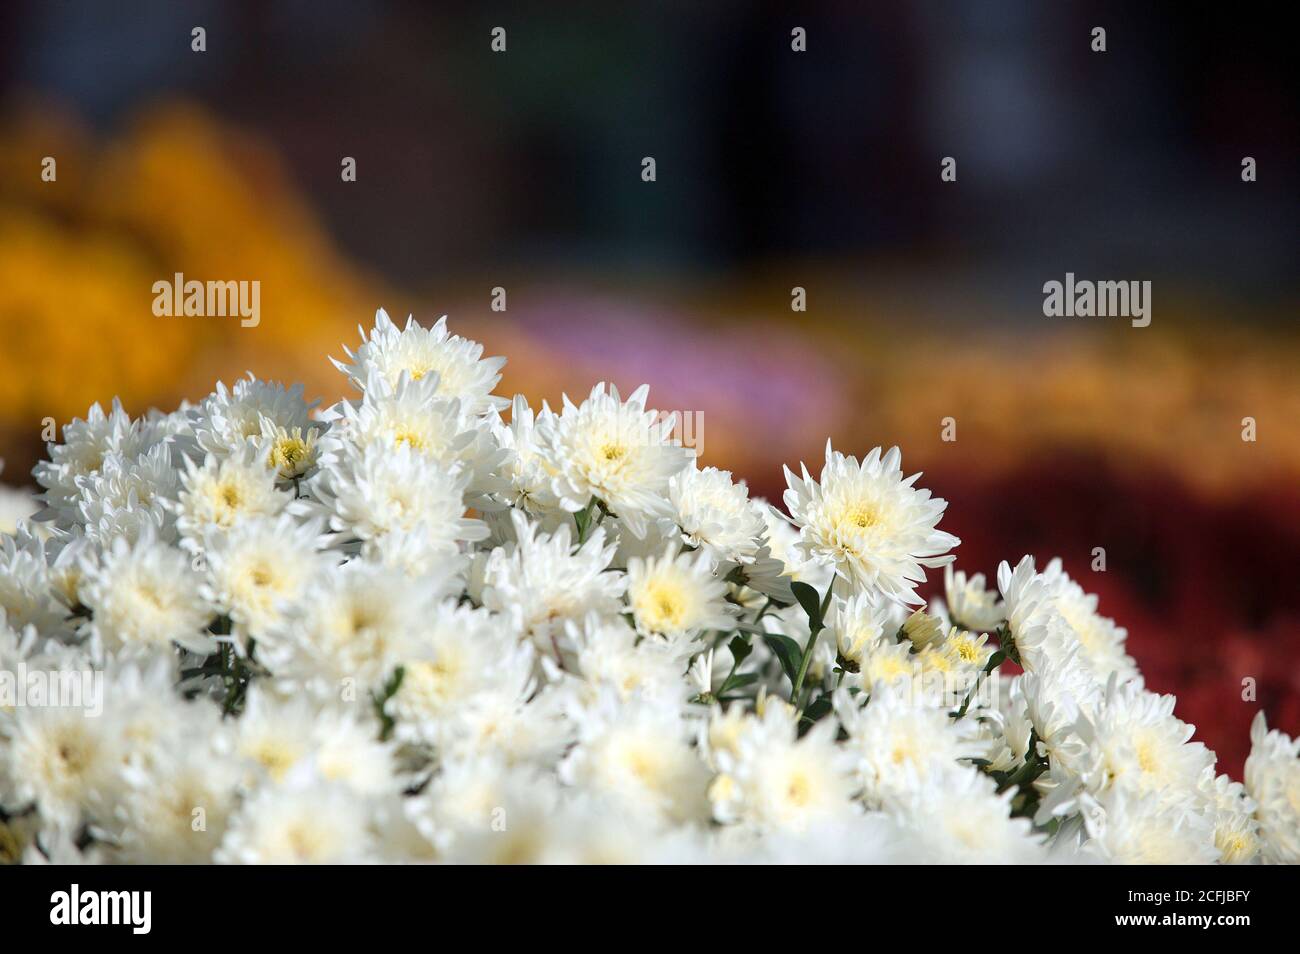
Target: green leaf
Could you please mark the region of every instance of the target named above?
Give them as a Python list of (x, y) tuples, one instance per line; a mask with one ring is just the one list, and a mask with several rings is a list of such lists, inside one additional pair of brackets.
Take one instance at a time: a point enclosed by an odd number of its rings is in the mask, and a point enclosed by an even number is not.
[(587, 534), (587, 529), (591, 519), (590, 506), (589, 508), (574, 513), (574, 517), (577, 533), (577, 539), (579, 543), (585, 542)]
[(802, 719), (810, 725), (818, 721), (830, 713), (832, 706), (831, 698), (824, 693), (808, 705), (803, 714)]
[(821, 625), (821, 600), (815, 588), (803, 581), (792, 581), (791, 588), (800, 605), (807, 615), (812, 626), (817, 627)]
[(732, 655), (734, 662), (733, 668), (738, 667), (752, 652), (752, 645), (738, 634), (729, 642), (728, 647)]
[(797, 677), (802, 658), (802, 649), (794, 639), (781, 634), (764, 634), (763, 638), (769, 648), (777, 658), (784, 673), (793, 685)]
[(759, 673), (746, 673), (731, 675), (719, 690), (718, 695), (720, 696), (725, 693), (735, 690), (743, 688), (759, 680)]

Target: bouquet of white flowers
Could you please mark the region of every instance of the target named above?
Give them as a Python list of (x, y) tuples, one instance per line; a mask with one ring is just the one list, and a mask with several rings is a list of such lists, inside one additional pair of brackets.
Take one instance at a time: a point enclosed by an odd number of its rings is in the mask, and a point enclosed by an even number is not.
[[(249, 377), (174, 412), (131, 419), (118, 404), (72, 422), (36, 470), (43, 510), (0, 544), (0, 856), (36, 861), (174, 862), (531, 861), (1295, 862), (1300, 859), (1300, 766), (1297, 743), (1256, 719), (1244, 785), (1215, 772), (1215, 758), (1174, 713), (1174, 698), (1148, 692), (1119, 628), (1057, 562), (1001, 564), (994, 589), (951, 566), (958, 539), (937, 528), (947, 504), (905, 477), (897, 448), (856, 459), (828, 448), (820, 476), (788, 470), (783, 513), (724, 471), (701, 466), (640, 388), (626, 397), (606, 384), (556, 410), (494, 395), (504, 360), (437, 325), (396, 327), (383, 312), (340, 368), (361, 395), (318, 411), (294, 388)], [(925, 606), (916, 588), (942, 567), (946, 596)]]

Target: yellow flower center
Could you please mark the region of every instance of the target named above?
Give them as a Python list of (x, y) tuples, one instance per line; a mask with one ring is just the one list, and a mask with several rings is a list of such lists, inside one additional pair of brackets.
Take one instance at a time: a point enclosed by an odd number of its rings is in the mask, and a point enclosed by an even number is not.
[(278, 439), (273, 446), (269, 460), (270, 465), (275, 469), (282, 472), (293, 472), (309, 456), (309, 449), (306, 441), (296, 436), (285, 436)]
[(218, 491), (218, 495), (221, 502), (227, 508), (232, 510), (238, 508), (241, 502), (241, 496), (237, 487), (228, 483), (221, 486)]
[(417, 431), (408, 427), (409, 428), (399, 429), (394, 435), (394, 439), (396, 444), (400, 445), (404, 444), (413, 450), (418, 451), (426, 450), (427, 442), (424, 436)]
[(874, 506), (863, 504), (855, 504), (846, 511), (843, 521), (860, 530), (864, 530), (877, 525), (880, 520), (880, 513)]

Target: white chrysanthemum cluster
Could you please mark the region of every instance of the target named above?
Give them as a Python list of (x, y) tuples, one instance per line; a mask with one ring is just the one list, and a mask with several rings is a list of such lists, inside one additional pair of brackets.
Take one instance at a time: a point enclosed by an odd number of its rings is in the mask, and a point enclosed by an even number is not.
[[(556, 410), (494, 395), (503, 361), (437, 325), (396, 327), (383, 312), (342, 369), (361, 396), (318, 411), (294, 388), (248, 378), (170, 414), (131, 419), (118, 404), (71, 423), (36, 471), (42, 510), (0, 538), (0, 858), (125, 862), (574, 861), (1294, 862), (1300, 859), (1300, 768), (1296, 743), (1257, 721), (1244, 786), (1214, 772), (1215, 759), (1173, 713), (1174, 699), (1147, 692), (1119, 629), (1057, 564), (1001, 566), (997, 593), (950, 566), (957, 539), (937, 527), (946, 505), (904, 476), (898, 449), (852, 458), (828, 449), (820, 477), (787, 471), (786, 517), (724, 471), (699, 467), (640, 388), (626, 397), (607, 384)], [(945, 567), (946, 600), (925, 606), (916, 591), (932, 568)], [(1010, 658), (1025, 674), (1006, 679), (998, 665)]]

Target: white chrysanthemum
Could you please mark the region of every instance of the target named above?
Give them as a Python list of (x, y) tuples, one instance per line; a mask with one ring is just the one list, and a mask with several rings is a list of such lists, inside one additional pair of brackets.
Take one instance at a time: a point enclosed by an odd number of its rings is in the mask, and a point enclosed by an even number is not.
[[(511, 406), (511, 417), (508, 426), (495, 417), (491, 422), (498, 444), (507, 454), (500, 467), (502, 479), (508, 483), (508, 489), (503, 489), (502, 495), (511, 506), (522, 510), (530, 516), (544, 521), (561, 516), (566, 520), (573, 519), (560, 506), (560, 501), (553, 488), (554, 473), (538, 450), (536, 422), (539, 416), (529, 406), (523, 395), (516, 395)], [(540, 418), (553, 418), (554, 414), (544, 405)]]
[(276, 785), (288, 782), (295, 771), (309, 769), (326, 781), (341, 783), (362, 794), (375, 795), (398, 790), (392, 744), (378, 741), (379, 729), (367, 698), (354, 703), (320, 704), (304, 698), (280, 699), (264, 691), (252, 691), (238, 727), (233, 751), (254, 769), (254, 774)]
[(627, 597), (637, 627), (641, 632), (671, 637), (682, 637), (712, 629), (729, 630), (735, 626), (734, 606), (726, 601), (726, 584), (711, 573), (712, 561), (707, 553), (676, 552), (676, 545), (671, 546), (658, 558), (630, 560), (627, 571)]
[[(495, 686), (506, 676), (512, 657), (519, 654), (514, 632), (486, 611), (446, 601), (440, 604), (422, 624), (419, 637), (423, 653), (421, 657), (403, 662), (403, 677), (397, 692), (387, 701), (386, 710), (395, 720), (398, 737), (406, 741), (434, 742), (439, 736), (440, 723), (452, 717), (477, 694)], [(526, 672), (531, 671), (531, 658), (526, 658)]]
[(945, 593), (950, 621), (955, 625), (977, 632), (988, 632), (996, 629), (1005, 619), (1004, 608), (996, 593), (987, 589), (984, 575), (980, 572), (968, 578), (963, 571), (955, 571), (950, 563), (945, 569)]
[(345, 785), (328, 782), (305, 773), (293, 783), (261, 789), (248, 798), (232, 820), (216, 856), (217, 862), (235, 864), (332, 864), (365, 862), (373, 859), (374, 837), (369, 827), (368, 801)]
[(419, 633), (427, 618), (430, 596), (384, 567), (356, 560), (317, 575), (302, 599), (303, 610), (288, 632), (281, 648), (267, 655), (267, 664), (286, 686), (303, 686), (320, 697), (364, 702), (367, 693), (380, 690), (401, 663), (422, 655)]
[(929, 613), (924, 609), (917, 609), (905, 618), (899, 626), (899, 632), (918, 653), (934, 645), (941, 643), (945, 634), (945, 627), (941, 618)]
[(743, 482), (734, 482), (730, 472), (711, 467), (701, 469), (692, 465), (681, 470), (670, 479), (668, 493), (675, 519), (686, 543), (694, 547), (706, 549), (716, 560), (741, 560), (752, 559), (766, 530), (763, 521), (750, 505), (747, 487)]
[(1067, 769), (1079, 777), (1086, 789), (1095, 795), (1113, 788), (1122, 788), (1140, 795), (1153, 795), (1163, 804), (1189, 803), (1195, 797), (1203, 772), (1214, 765), (1214, 756), (1202, 743), (1190, 741), (1195, 729), (1174, 716), (1175, 697), (1151, 693), (1131, 683), (1120, 686), (1112, 676), (1102, 704), (1090, 717), (1081, 716), (1074, 727), (1085, 747), (1078, 755), (1061, 754)]
[(358, 539), (369, 544), (378, 544), (389, 533), (418, 531), (430, 550), (454, 551), (459, 541), (483, 539), (488, 531), (482, 521), (466, 516), (465, 496), (469, 473), (457, 468), (447, 469), (405, 447), (385, 451), (377, 449), (350, 452), (336, 463), (328, 478), (312, 487), (323, 505), (330, 511), (330, 527), (348, 539)]
[(180, 478), (173, 464), (171, 446), (159, 443), (135, 459), (116, 454), (108, 454), (96, 472), (81, 479), (77, 505), (79, 516), (78, 525), (89, 538), (103, 544), (118, 538), (134, 541), (148, 528), (169, 543), (175, 538), (174, 520), (168, 509), (180, 488)]
[(376, 312), (375, 325), (369, 335), (361, 328), (362, 343), (355, 353), (345, 348), (352, 363), (334, 361), (335, 366), (349, 376), (358, 388), (365, 389), (374, 378), (385, 381), (395, 387), (403, 373), (416, 382), (432, 374), (438, 378), (440, 395), (460, 400), (473, 414), (481, 414), (493, 408), (504, 408), (509, 402), (491, 393), (501, 378), (501, 369), (507, 361), (502, 357), (483, 358), (482, 344), (448, 333), (445, 315), (427, 330), (409, 317), (406, 325), (400, 332), (383, 308)]
[(719, 773), (708, 789), (715, 819), (727, 823), (738, 823), (764, 831), (797, 831), (845, 820), (853, 815), (851, 769), (852, 759), (834, 743), (837, 727), (834, 720), (824, 719), (800, 738), (797, 731), (798, 721), (792, 709), (783, 703), (769, 702), (759, 717), (744, 720), (749, 725), (729, 725), (716, 719), (710, 730), (711, 749)]
[(835, 639), (838, 658), (848, 671), (858, 671), (862, 663), (876, 648), (879, 644), (886, 641), (895, 645), (891, 634), (886, 635), (888, 617), (886, 609), (873, 599), (871, 594), (864, 593), (849, 598), (833, 597), (826, 619), (828, 635)]
[(154, 539), (148, 532), (133, 545), (120, 537), (96, 560), (86, 560), (79, 592), (81, 602), (93, 612), (87, 628), (95, 642), (107, 654), (157, 653), (170, 651), (173, 643), (200, 654), (211, 652), (215, 644), (206, 629), (215, 612), (201, 595), (201, 577), (191, 568), (191, 557)]
[(1245, 787), (1257, 804), (1256, 813), (1263, 841), (1262, 854), (1266, 861), (1283, 864), (1300, 864), (1300, 738), (1292, 739), (1278, 729), (1269, 730), (1262, 709), (1253, 720), (1251, 728), (1252, 750), (1245, 764)]
[(103, 793), (117, 785), (120, 758), (112, 727), (106, 720), (87, 717), (86, 711), (75, 707), (35, 706), (18, 708), (10, 714), (0, 713), (0, 805), (16, 813), (35, 803), (46, 822), (74, 829), (87, 810), (101, 798)]
[(1083, 744), (1076, 730), (1076, 725), (1081, 716), (1089, 720), (1104, 702), (1104, 688), (1087, 669), (1077, 662), (1077, 649), (1045, 661), (1033, 671), (1026, 671), (1019, 681), (1020, 690), (1025, 698), (1027, 715), (1042, 745), (1047, 752), (1056, 754), (1070, 764), (1077, 764)]
[(319, 707), (304, 698), (280, 699), (263, 689), (255, 687), (249, 690), (244, 710), (237, 723), (232, 752), (235, 757), (249, 768), (251, 773), (245, 784), (254, 785), (262, 781), (274, 784), (283, 783), (293, 768), (309, 759), (314, 751), (315, 719)]
[(1011, 817), (1011, 803), (1015, 793), (1012, 789), (998, 795), (995, 781), (972, 767), (951, 763), (942, 768), (923, 786), (911, 792), (895, 806), (896, 816), (904, 827), (913, 834), (919, 857), (908, 860), (945, 864), (1025, 864), (1046, 861), (1042, 837), (1034, 834), (1030, 819)]
[(235, 809), (240, 776), (236, 765), (201, 739), (187, 739), (184, 744), (173, 746), (149, 768), (133, 765), (124, 770), (124, 792), (117, 806), (115, 831), (116, 859), (129, 864), (210, 864)]
[(333, 470), (354, 451), (385, 453), (402, 448), (444, 470), (459, 468), (467, 473), (467, 483), (481, 505), (487, 500), (487, 494), (504, 489), (504, 480), (497, 475), (509, 454), (499, 447), (490, 425), (455, 398), (440, 395), (437, 376), (417, 380), (403, 377), (392, 387), (382, 380), (374, 382), (359, 402), (342, 402), (323, 414), (332, 427), (322, 443), (322, 466)]
[(607, 572), (615, 548), (606, 544), (603, 528), (597, 527), (580, 547), (573, 549), (569, 525), (563, 525), (552, 534), (542, 533), (516, 510), (511, 514), (517, 540), (513, 547), (494, 550), (484, 568), (483, 606), (506, 617), (521, 636), (532, 640), (540, 652), (552, 654), (562, 663), (566, 645), (566, 623), (582, 621), (590, 612), (604, 618), (618, 615), (626, 582), (620, 574)]
[(861, 815), (850, 815), (825, 824), (816, 824), (799, 831), (774, 831), (735, 857), (724, 855), (722, 861), (726, 863), (794, 865), (830, 865), (903, 864), (914, 861), (917, 856), (916, 847), (908, 835), (892, 817), (878, 811)]
[(553, 815), (561, 798), (553, 775), (544, 775), (529, 767), (512, 767), (491, 755), (477, 758), (448, 760), (423, 793), (412, 800), (407, 811), (416, 827), (436, 846), (440, 854), (454, 860), (482, 863), (530, 862), (536, 860), (536, 845), (546, 829), (545, 819)]
[[(152, 771), (166, 759), (167, 753), (190, 743), (196, 738), (211, 739), (219, 734), (220, 709), (202, 696), (190, 703), (176, 692), (176, 667), (173, 659), (164, 655), (122, 662), (113, 660), (103, 673), (104, 701), (102, 717), (114, 739), (113, 747), (123, 768), (134, 767)], [(110, 806), (114, 804), (118, 788), (100, 792)], [(99, 821), (107, 826), (111, 812), (105, 811)]]
[(1111, 620), (1096, 614), (1097, 597), (1086, 593), (1063, 570), (1059, 559), (1051, 560), (1042, 573), (1036, 572), (1034, 560), (1026, 555), (1013, 569), (1004, 561), (999, 568), (999, 587), (1004, 598), (1007, 623), (1022, 663), (1030, 671), (1077, 648), (1077, 660), (1103, 685), (1113, 672), (1121, 682), (1141, 678), (1132, 659), (1124, 651), (1126, 631)]
[(105, 414), (99, 404), (92, 406), (85, 419), (75, 419), (64, 427), (64, 442), (47, 444), (50, 460), (38, 463), (33, 472), (39, 485), (44, 488), (45, 516), (53, 516), (65, 527), (77, 524), (82, 520), (78, 505), (84, 480), (98, 474), (106, 459), (117, 454), (122, 461), (134, 461), (151, 448), (169, 438), (170, 430), (164, 419), (146, 418), (133, 421), (123, 410), (119, 401), (114, 399), (110, 413)]
[(1009, 772), (1022, 766), (1027, 757), (1034, 730), (1025, 696), (1024, 677), (1016, 677), (1010, 681), (1009, 690), (1000, 693), (995, 705), (979, 709), (980, 727), (987, 734), (988, 750), (984, 758), (988, 763), (988, 770), (994, 772)]
[(566, 715), (564, 700), (556, 693), (545, 690), (535, 693), (536, 683), (529, 670), (533, 655), (526, 645), (510, 654), (499, 667), (497, 685), (472, 696), (453, 718), (439, 724), (435, 745), (450, 757), (499, 757), (508, 765), (534, 764), (553, 770), (559, 757), (573, 740), (572, 727)]
[(64, 631), (68, 611), (53, 591), (51, 577), (46, 557), (47, 543), (21, 529), (16, 536), (6, 535), (0, 536), (0, 610), (14, 629), (33, 626), (43, 634), (53, 636)]
[(959, 692), (963, 698), (974, 684), (974, 677), (983, 670), (993, 652), (993, 648), (987, 645), (988, 633), (976, 634), (951, 626), (941, 639), (931, 642), (915, 657), (924, 675), (931, 680), (926, 684), (950, 692)]
[(439, 599), (464, 593), (472, 562), (479, 556), (487, 556), (483, 550), (466, 552), (448, 547), (437, 538), (425, 533), (422, 524), (409, 529), (389, 531), (364, 547), (368, 559), (408, 579), (408, 585), (425, 587), (431, 599)]
[(854, 663), (850, 662), (843, 686), (868, 690), (877, 683), (892, 684), (910, 682), (918, 677), (920, 670), (916, 655), (911, 653), (907, 643), (892, 643), (887, 640), (881, 640), (868, 648), (864, 655), (856, 664), (857, 670), (853, 670)]
[[(48, 561), (47, 574), (51, 596), (67, 610), (75, 610), (79, 602), (78, 592), (84, 565), (88, 556), (96, 551), (96, 545), (82, 534), (75, 532), (50, 537), (45, 545), (44, 552)], [(4, 601), (0, 597), (0, 606)]]
[(1059, 559), (1053, 559), (1044, 570), (1044, 576), (1054, 592), (1053, 605), (1081, 648), (1080, 658), (1103, 683), (1114, 672), (1122, 682), (1139, 676), (1135, 662), (1125, 651), (1127, 631), (1112, 620), (1097, 614), (1098, 597), (1087, 593), (1065, 573)]
[(1218, 860), (1214, 823), (1208, 815), (1185, 804), (1172, 804), (1153, 794), (1141, 796), (1128, 789), (1117, 787), (1102, 797), (1096, 810), (1084, 814), (1089, 839), (1083, 847), (1084, 852), (1110, 863), (1136, 865), (1178, 865), (1211, 864)]
[(1261, 846), (1258, 821), (1255, 815), (1258, 805), (1246, 792), (1245, 786), (1224, 774), (1216, 775), (1211, 767), (1202, 775), (1200, 792), (1214, 820), (1215, 827), (1214, 840), (1220, 855), (1220, 862), (1226, 864), (1249, 864), (1257, 859)]
[(679, 823), (703, 820), (707, 813), (705, 794), (708, 772), (688, 741), (694, 727), (676, 711), (638, 699), (620, 704), (610, 696), (581, 714), (578, 743), (559, 767), (560, 780), (611, 800), (634, 816)]
[[(1255, 721), (1246, 787), (1214, 772), (1214, 758), (1173, 714), (1174, 699), (1146, 692), (1119, 628), (1056, 561), (999, 566), (1000, 597), (950, 565), (955, 538), (936, 529), (947, 505), (904, 478), (897, 449), (856, 460), (828, 449), (820, 480), (787, 472), (786, 517), (718, 469), (697, 467), (638, 389), (627, 401), (606, 385), (556, 412), (495, 397), (502, 362), (438, 326), (396, 328), (381, 311), (346, 370), (362, 394), (314, 415), (298, 387), (247, 379), (176, 411), (131, 419), (117, 403), (71, 423), (35, 472), (44, 493), (40, 522), (0, 536), (0, 836), (0, 860), (156, 862), (969, 862), (1105, 861), (1170, 863), (1300, 861), (1300, 744)], [(57, 709), (11, 693), (18, 672), (104, 678), (86, 707)], [(827, 597), (826, 632), (813, 649), (810, 615), (793, 597), (794, 580)], [(807, 652), (805, 709), (788, 704), (789, 639)], [(944, 566), (945, 600), (913, 612), (926, 568)], [(1026, 671), (1006, 686), (988, 666), (994, 641)]]
[(953, 720), (946, 711), (913, 698), (913, 687), (898, 683), (873, 686), (868, 704), (842, 690), (834, 694), (835, 711), (849, 737), (848, 750), (852, 753), (864, 800), (871, 807), (893, 804), (906, 799), (919, 789), (931, 785), (958, 760), (977, 758), (982, 752), (971, 720)]
[(290, 611), (300, 599), (306, 587), (327, 564), (324, 549), (323, 522), (318, 519), (299, 522), (291, 515), (282, 514), (274, 518), (257, 517), (242, 521), (229, 531), (214, 538), (206, 555), (209, 583), (204, 593), (221, 612), (229, 615), (242, 636), (263, 639), (282, 628)]
[(649, 386), (641, 385), (624, 402), (614, 385), (597, 384), (582, 405), (574, 405), (565, 395), (561, 413), (538, 420), (536, 429), (537, 449), (554, 476), (552, 488), (564, 507), (574, 513), (586, 509), (593, 498), (603, 501), (637, 537), (644, 537), (649, 519), (672, 516), (667, 496), (669, 479), (691, 462), (690, 452), (672, 441), (675, 417), (662, 418), (645, 407)]
[(188, 413), (194, 440), (202, 453), (213, 455), (219, 459), (244, 451), (250, 444), (263, 454), (269, 454), (271, 450), (268, 434), (298, 431), (300, 435), (311, 430), (311, 411), (315, 404), (304, 401), (302, 383), (287, 388), (278, 382), (257, 380), (250, 372), (247, 378), (237, 380), (232, 389), (218, 382), (213, 393)]
[(223, 458), (209, 454), (201, 467), (185, 457), (185, 474), (177, 505), (177, 526), (186, 548), (198, 552), (207, 548), (211, 534), (229, 530), (241, 521), (256, 517), (273, 517), (291, 507), (292, 493), (277, 488), (277, 474), (255, 448), (247, 446)]
[(809, 557), (834, 565), (837, 573), (855, 587), (873, 590), (904, 603), (921, 604), (915, 587), (926, 579), (923, 567), (940, 567), (954, 559), (947, 552), (961, 542), (955, 536), (935, 529), (947, 502), (912, 486), (920, 474), (904, 479), (897, 447), (882, 456), (880, 447), (873, 449), (860, 465), (856, 458), (833, 451), (828, 441), (820, 483), (810, 476), (805, 465), (800, 478), (785, 467), (788, 488), (783, 499), (792, 519), (801, 530), (801, 545)]
[(586, 700), (592, 701), (603, 692), (612, 692), (622, 701), (637, 697), (649, 699), (670, 708), (680, 708), (690, 695), (709, 691), (710, 685), (693, 692), (682, 677), (689, 664), (680, 644), (660, 639), (645, 639), (622, 620), (602, 621), (593, 616), (581, 627), (572, 627), (571, 638), (577, 647), (577, 671), (585, 681), (580, 686)]

